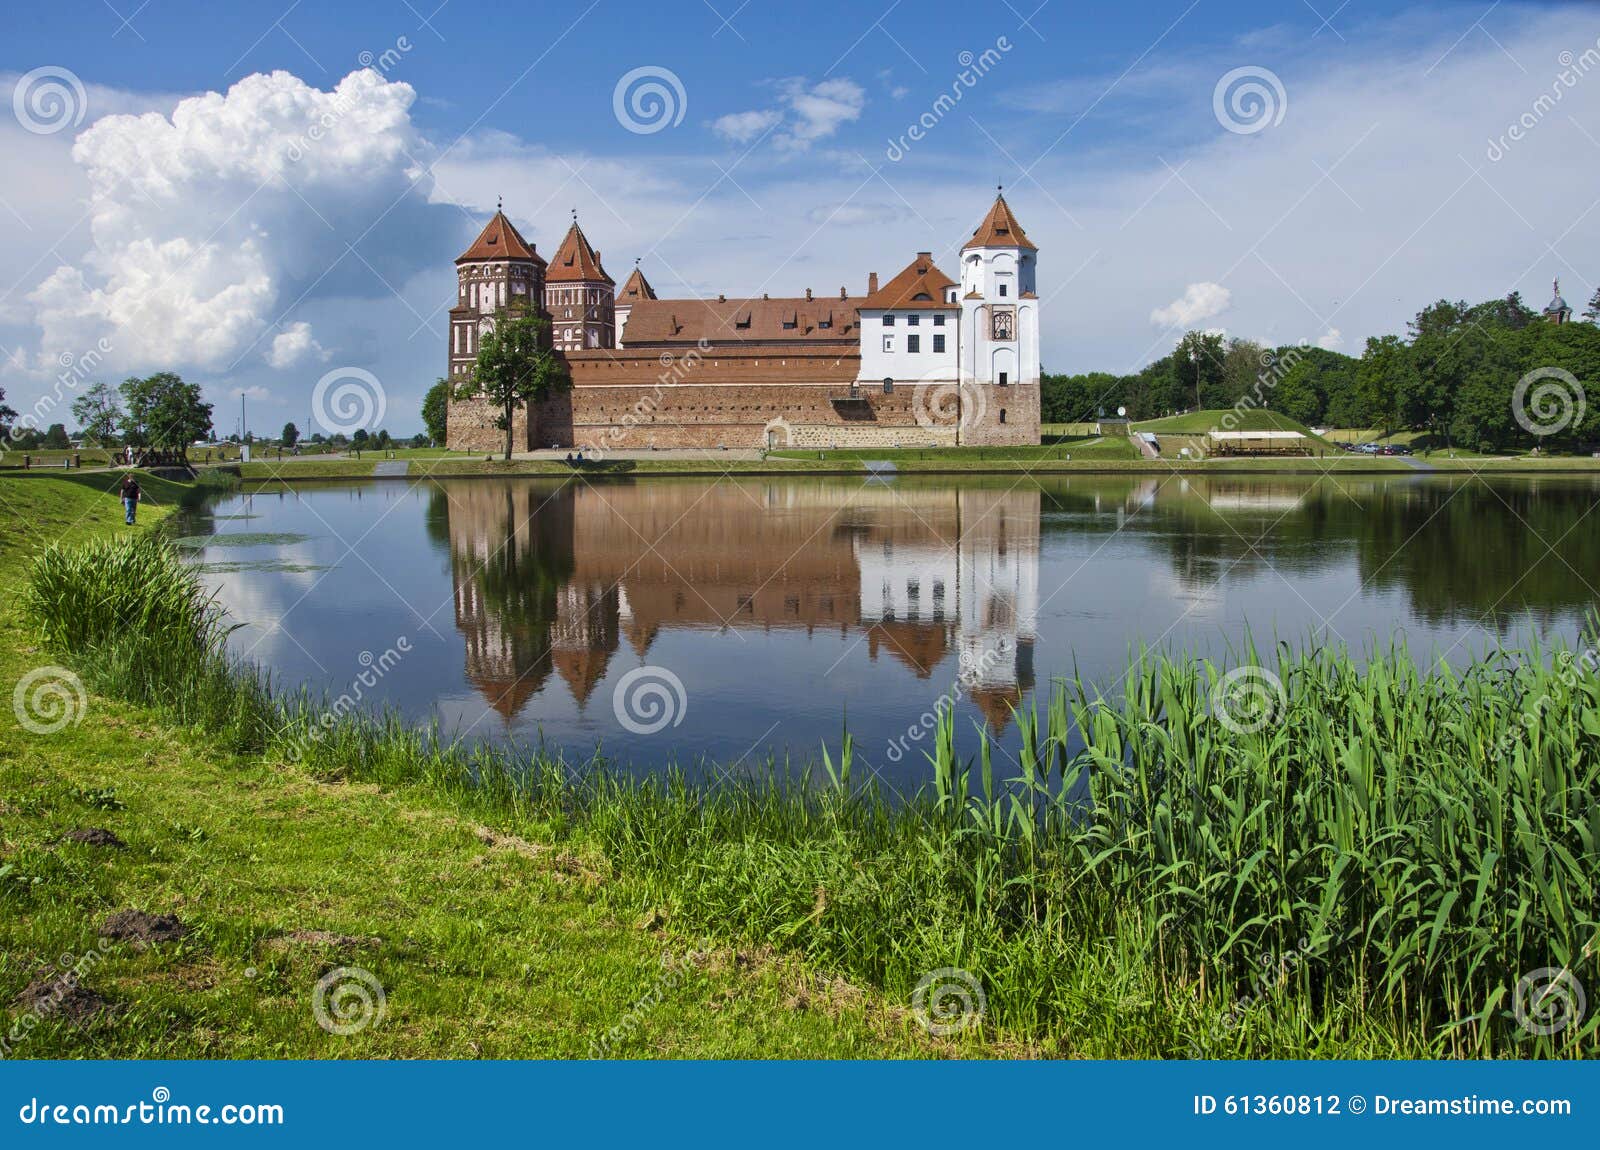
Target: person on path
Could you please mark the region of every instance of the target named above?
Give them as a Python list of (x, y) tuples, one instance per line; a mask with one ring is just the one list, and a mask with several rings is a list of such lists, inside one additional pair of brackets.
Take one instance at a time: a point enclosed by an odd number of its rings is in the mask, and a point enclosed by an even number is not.
[(134, 526), (137, 506), (140, 500), (141, 494), (140, 488), (135, 478), (131, 475), (124, 475), (120, 490), (120, 494), (125, 510), (125, 524)]

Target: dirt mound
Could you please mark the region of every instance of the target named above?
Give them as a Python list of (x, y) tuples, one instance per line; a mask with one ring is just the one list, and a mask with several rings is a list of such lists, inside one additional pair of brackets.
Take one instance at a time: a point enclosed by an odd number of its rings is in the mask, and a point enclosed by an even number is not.
[(134, 909), (125, 909), (114, 912), (103, 921), (100, 927), (100, 934), (104, 937), (146, 945), (161, 942), (177, 941), (188, 934), (188, 928), (173, 915), (154, 915)]
[(92, 846), (119, 849), (125, 849), (127, 844), (117, 835), (107, 829), (88, 827), (69, 830), (62, 836), (64, 840)]
[(15, 1005), (24, 1011), (34, 1013), (45, 1019), (59, 1017), (77, 1025), (112, 1007), (111, 1003), (98, 993), (83, 986), (72, 972), (60, 973), (51, 971), (34, 980), (20, 992), (15, 1000)]

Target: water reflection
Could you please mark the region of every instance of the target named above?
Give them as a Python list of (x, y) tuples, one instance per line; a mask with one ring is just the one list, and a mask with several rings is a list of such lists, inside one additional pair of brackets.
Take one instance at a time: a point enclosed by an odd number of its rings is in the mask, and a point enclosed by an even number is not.
[(456, 623), (466, 640), (465, 675), (503, 719), (512, 720), (556, 671), (580, 707), (588, 702), (624, 637), (641, 661), (664, 630), (789, 629), (811, 635), (820, 629), (863, 641), (870, 658), (891, 657), (925, 680), (954, 653), (968, 696), (998, 731), (1009, 721), (1010, 707), (1032, 688), (1039, 572), (1040, 489), (1030, 485), (1001, 489), (860, 487), (842, 506), (838, 487), (726, 481), (715, 485), (666, 483), (599, 487), (475, 483), (432, 488), (428, 519), (448, 526)]

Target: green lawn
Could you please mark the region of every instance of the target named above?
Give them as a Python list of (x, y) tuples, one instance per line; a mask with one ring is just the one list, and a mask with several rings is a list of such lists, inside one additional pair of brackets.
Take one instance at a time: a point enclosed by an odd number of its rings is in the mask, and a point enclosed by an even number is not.
[(1135, 430), (1157, 433), (1203, 435), (1216, 428), (1239, 431), (1274, 430), (1293, 430), (1316, 439), (1309, 427), (1284, 415), (1263, 409), (1252, 408), (1236, 412), (1232, 409), (1206, 409), (1158, 419), (1137, 422), (1133, 426)]
[[(0, 708), (0, 1026), (19, 1057), (581, 1057), (612, 1027), (626, 1031), (609, 1052), (626, 1057), (934, 1057), (999, 1049), (927, 1038), (905, 1008), (764, 948), (700, 942), (653, 913), (639, 886), (579, 848), (554, 848), (547, 828), (508, 814), (463, 808), (424, 790), (324, 781), (285, 763), (238, 758), (215, 747), (207, 731), (174, 728), (145, 710), (90, 693), (79, 722), (51, 735), (25, 731), (11, 707)], [(0, 683), (8, 696), (24, 674), (50, 662), (15, 611), (27, 555), (56, 539), (85, 540), (123, 531), (120, 505), (88, 479), (0, 476)], [(339, 965), (369, 969), (386, 990), (384, 1023), (349, 1037), (326, 1033), (313, 1018), (312, 991), (319, 978)], [(149, 947), (98, 940), (105, 917), (123, 908), (177, 916), (188, 933)], [(83, 990), (33, 1028), (24, 994), (64, 955), (78, 960)], [(140, 531), (164, 517), (183, 489), (149, 478)], [(67, 831), (107, 829), (126, 845), (120, 849), (68, 841)]]

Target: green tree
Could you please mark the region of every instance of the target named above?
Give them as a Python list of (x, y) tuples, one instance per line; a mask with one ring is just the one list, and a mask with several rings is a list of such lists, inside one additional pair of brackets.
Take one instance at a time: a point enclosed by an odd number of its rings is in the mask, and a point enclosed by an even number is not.
[(116, 428), (123, 414), (115, 392), (109, 385), (98, 381), (72, 402), (71, 410), (87, 438), (100, 445), (114, 444)]
[(447, 442), (447, 422), (450, 387), (449, 381), (441, 377), (427, 392), (423, 401), (421, 413), (428, 437), (435, 445), (442, 446)]
[(63, 424), (59, 423), (50, 424), (43, 439), (43, 445), (47, 448), (53, 450), (65, 450), (71, 447), (70, 439)]
[(457, 398), (480, 397), (501, 411), (494, 424), (505, 431), (505, 459), (510, 460), (514, 445), (513, 419), (516, 410), (529, 407), (571, 384), (565, 368), (550, 346), (548, 320), (532, 314), (518, 316), (502, 313), (502, 317), (482, 339), (472, 378), (457, 389)]
[(281, 433), (280, 440), (283, 447), (293, 448), (300, 440), (300, 431), (293, 421), (285, 423)]
[(350, 441), (352, 446), (358, 449), (365, 448), (371, 437), (365, 428), (358, 428), (353, 434)]
[(4, 389), (0, 387), (0, 434), (10, 434), (12, 427), (12, 422), (17, 418), (18, 412), (4, 403), (5, 393)]
[(1362, 404), (1386, 434), (1390, 434), (1401, 426), (1402, 412), (1407, 397), (1418, 389), (1420, 381), (1411, 349), (1399, 336), (1388, 335), (1380, 337), (1369, 337), (1358, 369), (1357, 388)]
[(389, 448), (392, 442), (392, 438), (389, 432), (385, 429), (380, 429), (376, 434), (374, 441), (375, 447), (381, 450)]
[(1600, 287), (1595, 290), (1582, 314), (1584, 319), (1594, 322), (1600, 322)]
[(1169, 360), (1168, 370), (1171, 374), (1171, 385), (1168, 391), (1168, 407), (1175, 409), (1231, 406), (1233, 401), (1228, 398), (1224, 371), (1226, 352), (1223, 335), (1213, 332), (1190, 331), (1183, 336)]
[(124, 381), (120, 388), (125, 408), (121, 426), (130, 442), (136, 445), (166, 448), (184, 452), (191, 442), (208, 436), (212, 428), (212, 405), (203, 401), (200, 385), (185, 382), (177, 373), (161, 372), (144, 378), (132, 377)]

